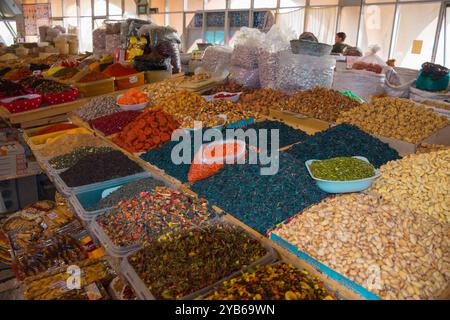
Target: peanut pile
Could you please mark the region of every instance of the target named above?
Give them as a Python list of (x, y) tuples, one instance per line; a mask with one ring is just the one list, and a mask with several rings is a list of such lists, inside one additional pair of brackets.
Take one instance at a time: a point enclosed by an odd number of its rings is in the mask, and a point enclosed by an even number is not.
[(446, 117), (438, 115), (431, 110), (404, 99), (386, 97), (377, 99), (371, 103), (364, 104), (357, 108), (341, 113), (336, 123), (348, 123), (356, 125), (363, 130), (372, 134), (396, 139), (417, 144), (430, 136), (435, 132), (449, 124), (449, 120)]
[(274, 231), (273, 232), (337, 272), (354, 281), (384, 299), (431, 299), (439, 297), (446, 289), (450, 280), (449, 270), (450, 264), (448, 253), (450, 249), (449, 227), (426, 216), (414, 213), (373, 195), (352, 193), (327, 199), (311, 207)]
[(450, 149), (435, 152), (409, 155), (397, 161), (391, 161), (380, 167), (382, 176), (373, 183), (371, 190), (378, 193), (388, 200), (396, 203), (403, 208), (407, 208), (415, 212), (422, 214), (426, 214), (444, 223), (450, 223)]
[(165, 99), (169, 97), (177, 92), (177, 87), (176, 82), (168, 80), (164, 80), (164, 81), (152, 83), (153, 84), (149, 84), (142, 90), (147, 93), (149, 98), (149, 105), (154, 105), (159, 103), (160, 101)]
[(317, 87), (311, 90), (297, 92), (290, 97), (285, 103), (281, 104), (281, 110), (286, 110), (299, 113), (326, 121), (335, 122), (341, 112), (350, 110), (360, 105), (360, 103), (355, 100), (341, 94), (337, 91), (321, 87)]
[(285, 93), (268, 88), (262, 88), (264, 89), (259, 89), (252, 92), (244, 93), (241, 96), (239, 102), (243, 105), (246, 110), (250, 110), (264, 115), (269, 115), (269, 109), (282, 109), (289, 96)]

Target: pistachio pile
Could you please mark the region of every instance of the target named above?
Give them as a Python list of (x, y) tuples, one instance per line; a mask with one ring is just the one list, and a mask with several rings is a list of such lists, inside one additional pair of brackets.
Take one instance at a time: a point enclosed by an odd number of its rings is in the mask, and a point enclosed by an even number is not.
[(397, 161), (391, 161), (380, 167), (381, 177), (375, 181), (370, 190), (377, 192), (387, 200), (397, 203), (400, 207), (407, 208), (421, 214), (426, 214), (444, 223), (450, 223), (450, 149), (435, 152), (409, 155)]
[(315, 87), (314, 89), (298, 92), (294, 94), (286, 101), (278, 105), (280, 110), (285, 110), (295, 112), (326, 121), (335, 122), (341, 112), (351, 110), (351, 109), (360, 105), (360, 103), (353, 99), (343, 95), (334, 90), (321, 87)]
[(449, 272), (450, 262), (446, 254), (450, 251), (449, 227), (425, 215), (417, 214), (373, 195), (352, 193), (327, 199), (296, 216), (287, 223), (279, 226), (274, 233), (335, 271), (354, 281), (384, 299), (431, 299), (439, 297), (447, 288), (450, 278)]
[(416, 150), (416, 154), (426, 153), (433, 152), (441, 150), (450, 149), (450, 146), (443, 145), (437, 144), (433, 144), (423, 143), (419, 145)]
[(450, 123), (448, 119), (435, 113), (431, 110), (416, 104), (408, 100), (389, 97), (375, 99), (372, 103), (364, 104), (357, 108), (341, 113), (336, 123), (348, 123), (356, 125), (363, 130), (372, 134), (396, 139), (416, 144), (419, 143)]

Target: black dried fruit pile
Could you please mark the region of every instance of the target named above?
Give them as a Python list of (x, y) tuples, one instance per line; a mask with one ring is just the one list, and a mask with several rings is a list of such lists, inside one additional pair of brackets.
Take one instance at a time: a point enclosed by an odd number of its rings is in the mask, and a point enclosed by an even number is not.
[(88, 155), (81, 159), (73, 166), (60, 174), (61, 179), (70, 187), (76, 187), (123, 177), (144, 171), (141, 167), (119, 151), (110, 151), (112, 152), (101, 153)]
[(338, 157), (362, 156), (367, 158), (372, 165), (377, 168), (391, 160), (395, 160), (400, 158), (396, 150), (392, 149), (389, 145), (361, 130), (355, 126), (346, 124), (342, 124), (321, 132), (317, 133), (302, 143), (294, 146), (287, 152), (299, 160), (304, 166), (304, 162), (311, 159), (322, 160)]
[(206, 198), (211, 205), (216, 205), (225, 211), (261, 233), (264, 234), (275, 225), (296, 214), (311, 205), (317, 203), (326, 198), (328, 194), (320, 190), (312, 179), (303, 164), (285, 152), (279, 152), (279, 172), (273, 175), (262, 175), (260, 170), (261, 166), (253, 164), (237, 165), (225, 165), (222, 171), (215, 175), (192, 185), (191, 189), (201, 197)]

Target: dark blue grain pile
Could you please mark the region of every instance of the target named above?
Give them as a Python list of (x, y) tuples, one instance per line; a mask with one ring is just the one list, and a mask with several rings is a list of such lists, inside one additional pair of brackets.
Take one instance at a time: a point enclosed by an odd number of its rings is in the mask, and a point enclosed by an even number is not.
[(285, 152), (280, 152), (279, 159), (279, 172), (275, 175), (261, 175), (259, 165), (226, 165), (222, 171), (215, 175), (192, 185), (192, 190), (208, 200), (211, 205), (216, 205), (259, 232), (265, 234), (270, 228), (301, 211), (307, 207), (326, 198), (327, 194), (316, 187), (315, 183), (310, 177), (304, 165)]
[(390, 148), (388, 144), (382, 142), (378, 139), (368, 134), (354, 126), (346, 124), (342, 124), (316, 134), (308, 139), (303, 143), (293, 146), (288, 152), (302, 163), (310, 159), (316, 159), (320, 160), (342, 156), (361, 156), (365, 157), (377, 168), (391, 160), (395, 160), (400, 158), (396, 150)]

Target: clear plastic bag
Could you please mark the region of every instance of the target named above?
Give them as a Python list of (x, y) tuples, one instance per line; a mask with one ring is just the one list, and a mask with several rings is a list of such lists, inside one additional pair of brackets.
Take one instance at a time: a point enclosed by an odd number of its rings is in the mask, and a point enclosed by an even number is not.
[(255, 69), (249, 70), (250, 69), (241, 68), (237, 66), (232, 66), (230, 70), (231, 75), (230, 76), (231, 80), (246, 87), (253, 88), (260, 88), (259, 73), (259, 69)]
[(115, 49), (121, 45), (121, 41), (120, 34), (106, 34), (105, 37), (106, 41), (106, 45), (105, 48), (106, 52), (111, 53), (115, 51)]
[(364, 56), (356, 60), (355, 63), (362, 62), (360, 63), (372, 64), (376, 64), (381, 66), (382, 67), (386, 67), (387, 65), (384, 60), (377, 55), (377, 54), (381, 49), (381, 47), (377, 45), (372, 45), (371, 47), (370, 45), (368, 52), (366, 52)]
[(212, 73), (217, 73), (218, 70), (225, 70), (225, 69), (229, 70), (230, 67), (233, 50), (232, 48), (224, 46), (220, 46), (211, 46), (206, 49), (203, 56), (202, 61), (202, 68), (205, 72)]
[(106, 28), (104, 27), (100, 27), (96, 29), (95, 29), (92, 34), (93, 38), (93, 48), (94, 52), (97, 51), (101, 50), (106, 48)]
[(236, 40), (234, 49), (231, 60), (232, 65), (242, 68), (250, 69), (254, 69), (258, 68), (258, 56), (261, 49), (262, 42), (264, 38), (264, 34), (257, 29), (243, 27), (240, 29), (240, 33)]
[(334, 69), (336, 62), (334, 58), (326, 56), (322, 57), (294, 54), (288, 51), (280, 53), (280, 58), (279, 69), (277, 74), (276, 85), (274, 89), (286, 92), (292, 92), (311, 89), (317, 86), (329, 88), (332, 86), (333, 81)]
[(385, 93), (385, 74), (378, 74), (370, 71), (362, 70), (338, 70), (334, 76), (333, 89), (340, 91), (350, 91), (369, 101), (371, 96), (376, 96), (381, 95)]

